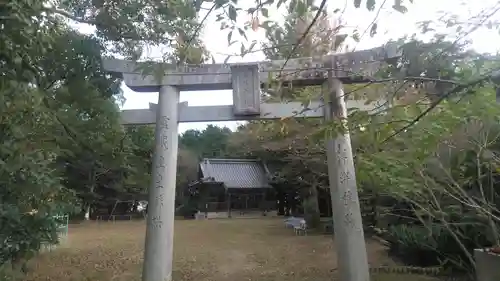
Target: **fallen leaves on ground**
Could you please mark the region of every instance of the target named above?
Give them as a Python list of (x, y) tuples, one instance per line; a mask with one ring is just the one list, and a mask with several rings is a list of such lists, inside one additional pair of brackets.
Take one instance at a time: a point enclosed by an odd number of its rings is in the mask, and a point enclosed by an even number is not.
[[(331, 236), (319, 235), (295, 236), (292, 230), (284, 228), (282, 220), (277, 218), (263, 218), (261, 219), (223, 219), (199, 221), (189, 220), (180, 220), (175, 222), (174, 268), (173, 277), (174, 281), (232, 281), (236, 280), (281, 281), (311, 281), (334, 280), (336, 273), (331, 270), (337, 266), (334, 244)], [(68, 239), (56, 250), (42, 254), (30, 262), (30, 272), (24, 281), (140, 281), (142, 266), (145, 230), (145, 223), (141, 221), (100, 223), (92, 222), (70, 226)], [(374, 266), (395, 265), (386, 255), (384, 247), (375, 241), (367, 241), (370, 264)], [(430, 279), (412, 279), (404, 276), (406, 281), (428, 280)], [(377, 275), (376, 281), (387, 280)]]

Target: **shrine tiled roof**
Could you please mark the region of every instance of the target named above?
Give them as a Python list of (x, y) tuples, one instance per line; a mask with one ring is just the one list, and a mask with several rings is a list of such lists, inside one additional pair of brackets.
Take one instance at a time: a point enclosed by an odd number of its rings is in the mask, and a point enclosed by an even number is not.
[(207, 159), (202, 160), (200, 164), (201, 171), (203, 175), (203, 178), (209, 178), (211, 181), (223, 183), (226, 188), (271, 188), (268, 177), (269, 173), (265, 164), (261, 160), (247, 159)]

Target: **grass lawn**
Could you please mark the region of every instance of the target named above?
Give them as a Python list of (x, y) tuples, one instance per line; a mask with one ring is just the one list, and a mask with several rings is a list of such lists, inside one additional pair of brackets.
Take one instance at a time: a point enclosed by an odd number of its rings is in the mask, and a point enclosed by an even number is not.
[[(186, 281), (190, 280), (203, 281), (241, 281), (245, 280), (274, 281), (309, 281), (335, 280), (336, 255), (331, 236), (310, 235), (306, 236), (295, 236), (292, 230), (283, 228), (282, 219), (264, 218), (262, 219), (225, 219), (201, 221), (183, 220), (176, 221), (175, 230), (175, 248), (174, 281)], [(139, 281), (142, 266), (145, 226), (145, 222), (131, 222), (99, 223), (92, 222), (79, 225), (70, 225), (69, 236), (67, 242), (54, 251), (41, 254), (29, 263), (30, 271), (25, 281)], [(386, 255), (383, 246), (374, 241), (367, 241), (371, 266), (395, 265)], [(417, 281), (432, 280), (426, 278), (411, 276), (387, 276), (377, 275), (372, 280), (379, 281), (394, 280)]]

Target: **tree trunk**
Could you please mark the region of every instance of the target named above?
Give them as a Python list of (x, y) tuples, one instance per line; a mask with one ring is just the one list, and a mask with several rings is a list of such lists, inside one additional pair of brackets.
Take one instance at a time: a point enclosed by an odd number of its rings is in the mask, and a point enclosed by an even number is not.
[[(89, 189), (90, 193), (88, 194), (93, 194), (95, 188), (96, 176), (95, 171), (92, 167), (91, 170), (89, 174), (89, 179), (90, 187)], [(90, 218), (91, 204), (90, 202), (86, 202), (86, 206), (84, 218), (85, 220), (89, 220)]]
[(316, 186), (311, 185), (307, 187), (307, 190), (303, 200), (304, 218), (309, 228), (320, 228), (320, 213), (318, 201), (318, 194)]
[(280, 217), (281, 216), (285, 215), (285, 209), (286, 205), (285, 207), (284, 197), (282, 196), (283, 197), (279, 197), (279, 199), (277, 201), (277, 213)]
[(90, 204), (89, 204), (86, 206), (84, 218), (85, 220), (89, 220), (90, 218)]

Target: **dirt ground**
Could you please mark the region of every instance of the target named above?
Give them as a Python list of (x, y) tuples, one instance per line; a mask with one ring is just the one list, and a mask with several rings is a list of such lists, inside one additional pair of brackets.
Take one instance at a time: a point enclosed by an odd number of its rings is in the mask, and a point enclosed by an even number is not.
[[(293, 280), (312, 281), (335, 280), (336, 255), (331, 236), (315, 235), (295, 236), (292, 230), (284, 228), (281, 219), (224, 219), (201, 221), (178, 220), (175, 226), (175, 260), (173, 277), (175, 281), (222, 281), (249, 280), (270, 281)], [(79, 225), (71, 225), (68, 240), (56, 250), (41, 254), (29, 264), (30, 271), (25, 281), (139, 281), (142, 266), (145, 226), (145, 222), (132, 222), (98, 223), (92, 222)], [(374, 241), (368, 241), (369, 260), (372, 266), (395, 265), (386, 255), (383, 246)], [(402, 276), (377, 276), (374, 281), (401, 280)], [(405, 276), (405, 281), (430, 280)]]

